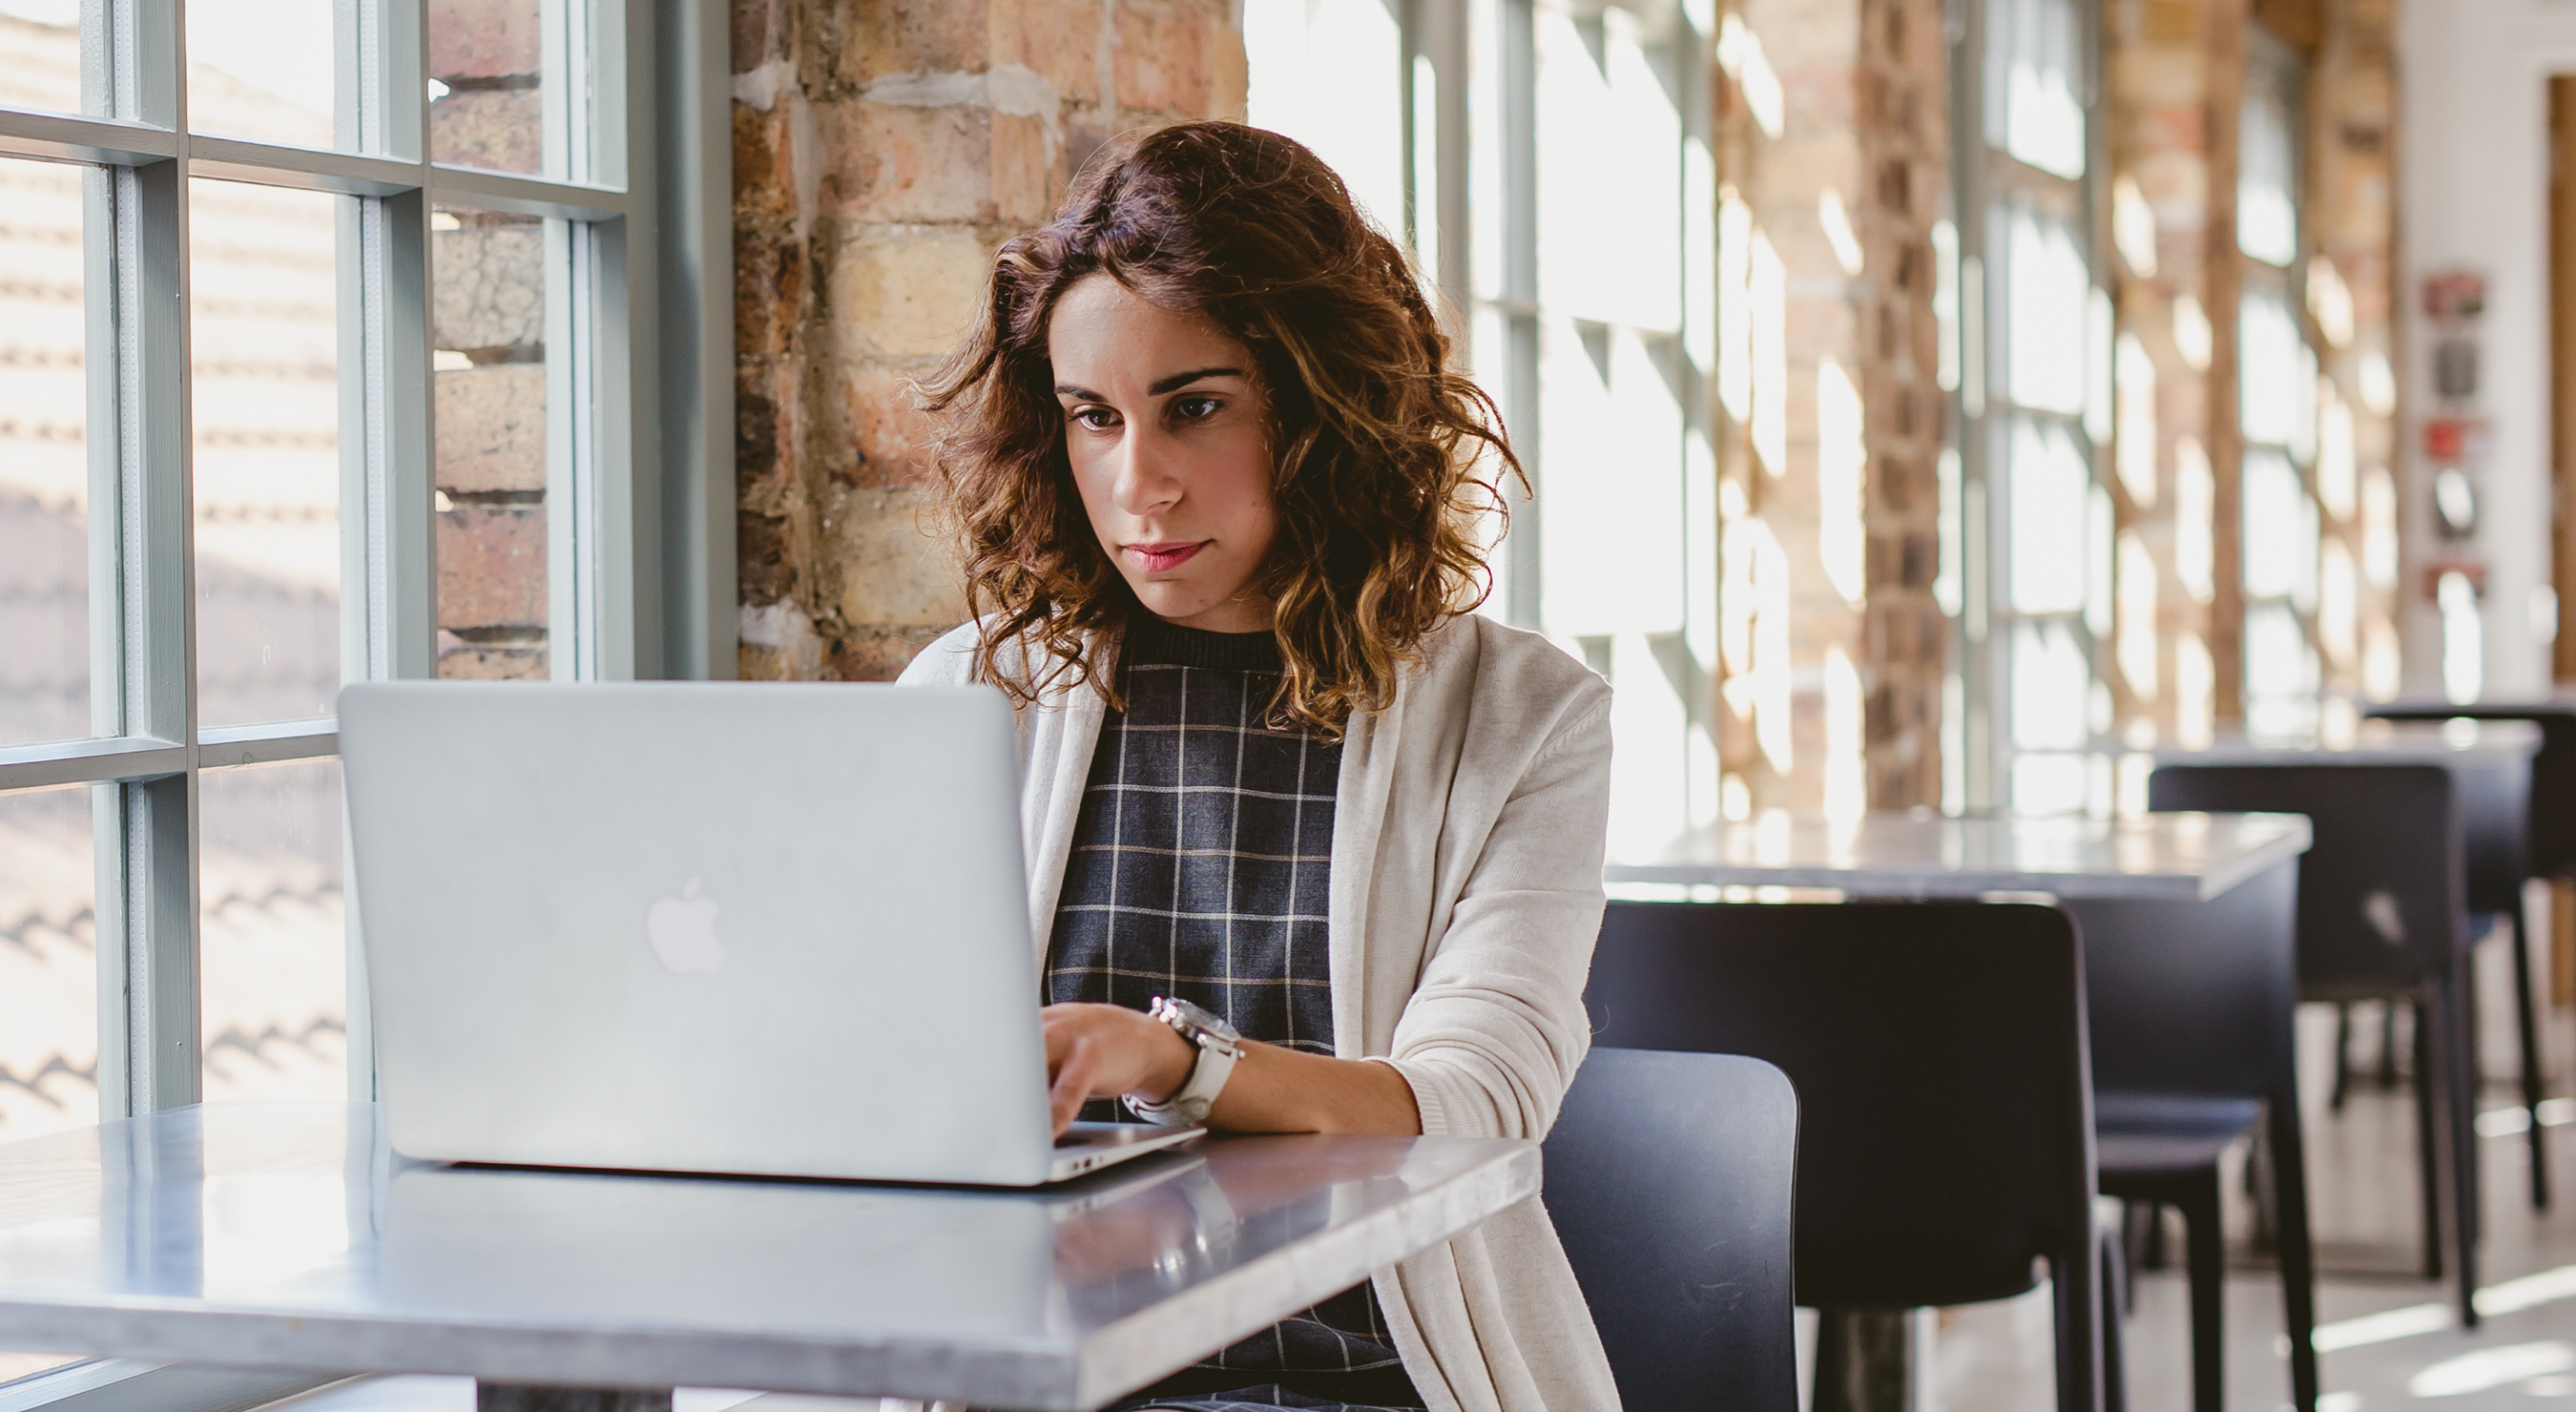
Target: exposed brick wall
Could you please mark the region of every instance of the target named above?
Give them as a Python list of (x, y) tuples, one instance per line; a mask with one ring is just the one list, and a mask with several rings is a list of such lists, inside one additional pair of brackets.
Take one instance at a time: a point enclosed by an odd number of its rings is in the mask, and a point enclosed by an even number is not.
[[(2157, 570), (2156, 672), (2146, 684), (2114, 672), (2121, 718), (2151, 722), (2163, 738), (2191, 737), (2199, 724), (2175, 688), (2185, 657), (2205, 651), (2212, 691), (2207, 714), (2222, 722), (2241, 716), (2242, 624), (2237, 313), (2245, 258), (2236, 248), (2237, 124), (2246, 81), (2247, 25), (2261, 24), (2299, 51), (2306, 64), (2306, 235), (2307, 331), (2327, 387), (2319, 401), (2350, 421), (2349, 481), (2323, 455), (2308, 481), (2321, 506), (2326, 560), (2342, 554), (2354, 595), (2349, 617), (2321, 610), (2316, 633), (2326, 692), (2352, 698), (2393, 689), (2396, 675), (2395, 579), (2372, 573), (2394, 555), (2371, 551), (2373, 504), (2393, 504), (2393, 168), (2396, 86), (2391, 0), (2124, 0), (2105, 8), (2113, 173), (2134, 183), (2155, 217), (2152, 268), (2115, 259), (2119, 330), (2136, 339), (2154, 367), (2152, 471), (2144, 497), (2115, 477), (2119, 522), (2149, 549)], [(2204, 506), (2177, 492), (2202, 463), (2214, 494)], [(2207, 577), (2181, 573), (2192, 541), (2210, 547)], [(2145, 425), (2122, 415), (2124, 442)]]
[(734, 0), (733, 44), (741, 676), (746, 679), (887, 679), (964, 613), (954, 568), (923, 527), (927, 506), (920, 426), (905, 384), (937, 364), (968, 327), (998, 243), (1045, 220), (1083, 160), (1117, 132), (1190, 118), (1242, 116), (1246, 70), (1240, 32), (1224, 0)]
[(1947, 55), (1938, 0), (1865, 0), (1862, 9), (1855, 120), (1860, 133), (1865, 185), (1855, 193), (1855, 224), (1865, 255), (1863, 288), (1857, 292), (1869, 459), (1865, 478), (1868, 554), (1863, 670), (1867, 689), (1868, 802), (1881, 810), (1940, 805), (1942, 793), (1939, 729), (1948, 626), (1932, 591), (1938, 568), (1938, 464), (1948, 403), (1937, 384), (1939, 330), (1934, 309), (1935, 259), (1930, 234), (1948, 178)]
[[(1761, 347), (1772, 334), (1758, 326), (1735, 356), (1749, 356), (1752, 416), (1720, 418), (1727, 591), (1739, 600), (1720, 614), (1747, 652), (1725, 652), (1718, 719), (1731, 808), (1906, 807), (1940, 802), (1939, 711), (1946, 628), (1930, 591), (1937, 568), (1937, 463), (1943, 431), (1930, 235), (1948, 172), (1946, 50), (1938, 0), (1741, 0), (1734, 17), (1761, 50), (1718, 85), (1715, 124), (1721, 184), (1745, 202), (1754, 239), (1778, 255), (1786, 298), (1775, 316), (1754, 283), (1720, 289), (1720, 301), (1743, 300), (1756, 326), (1777, 319), (1786, 377), (1774, 379)], [(1778, 135), (1764, 132), (1755, 110), (1766, 64), (1784, 94)], [(1853, 431), (1863, 452), (1856, 501), (1826, 473), (1833, 456), (1850, 456)], [(1760, 447), (1765, 404), (1785, 411), (1782, 464), (1770, 465)], [(1781, 769), (1779, 723), (1762, 724), (1785, 696), (1790, 714), (1788, 769)], [(1788, 668), (1765, 658), (1782, 629), (1760, 619), (1785, 607)], [(1854, 245), (1839, 249), (1827, 207), (1836, 207)]]
[[(547, 467), (544, 234), (538, 219), (443, 207), (432, 215), (436, 525), (438, 674), (448, 678), (541, 679), (548, 675)], [(449, 0), (436, 8), (428, 34), (427, 72), (445, 88), (430, 108), (430, 147), (436, 161), (531, 173), (542, 168), (541, 41), (537, 0)]]
[[(2117, 524), (2145, 548), (2156, 571), (2154, 671), (2111, 671), (2120, 719), (2152, 722), (2160, 738), (2196, 737), (2210, 714), (2203, 695), (2186, 706), (2178, 682), (2204, 680), (2199, 664), (2218, 648), (2211, 631), (2212, 578), (2196, 566), (2213, 551), (2207, 504), (2190, 482), (2212, 463), (2209, 344), (2222, 333), (2233, 343), (2233, 320), (2217, 329), (2202, 273), (2210, 245), (2211, 131), (2215, 118), (2207, 73), (2208, 15), (2199, 0), (2132, 0), (2104, 11), (2109, 133), (2114, 183), (2131, 182), (2152, 218), (2152, 260), (2142, 268), (2125, 256), (2113, 255), (2116, 327), (2143, 351), (2154, 376), (2151, 396), (2133, 381), (2121, 395), (2148, 403), (2145, 412), (2124, 403), (2116, 420), (2121, 442), (2113, 454), (2125, 469), (2111, 478)], [(2119, 608), (2122, 631), (2139, 602), (2124, 593)], [(2233, 165), (2224, 175), (2232, 213)]]
[[(2395, 537), (2396, 363), (2395, 157), (2397, 137), (2396, 0), (2319, 0), (2318, 46), (2310, 77), (2309, 212), (2315, 250), (2330, 262), (2351, 303), (2351, 338), (2338, 347), (2319, 319), (2321, 365), (2352, 425), (2356, 499), (2347, 511), (2328, 504), (2325, 527), (2359, 566), (2355, 629), (2349, 641), (2321, 632), (2327, 689), (2376, 697), (2392, 695), (2399, 684), (2398, 611), (2402, 586), (2392, 554), (2373, 555), (2369, 543), (2376, 533)], [(2383, 531), (2374, 525), (2380, 490), (2383, 485), (2390, 518)]]
[(547, 455), (542, 224), (533, 219), (484, 212), (441, 210), (432, 230), (435, 452), (438, 674), (449, 678), (544, 679), (547, 675), (548, 574), (546, 508)]

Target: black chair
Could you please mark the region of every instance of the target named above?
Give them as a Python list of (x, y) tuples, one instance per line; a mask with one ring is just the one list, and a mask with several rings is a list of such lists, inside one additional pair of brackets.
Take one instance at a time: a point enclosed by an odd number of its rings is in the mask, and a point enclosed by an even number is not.
[(2411, 1002), (2417, 1014), (2419, 1156), (2422, 1170), (2425, 1275), (2439, 1279), (2443, 1267), (2444, 1194), (2451, 1196), (2450, 1230), (2459, 1318), (2475, 1326), (2477, 1200), (2474, 1176), (2474, 1064), (2468, 1051), (2465, 1000), (2468, 946), (2466, 864), (2460, 803), (2452, 773), (2439, 765), (2359, 763), (2350, 765), (2162, 764), (2149, 779), (2150, 809), (2299, 812), (2311, 818), (2315, 842), (2301, 862), (2298, 886), (2298, 972), (2302, 999), (2342, 1003), (2366, 999)]
[(2295, 1063), (2296, 945), (2281, 925), (2295, 910), (2299, 868), (2291, 863), (2248, 879), (2207, 902), (2081, 901), (2070, 904), (2081, 929), (2087, 972), (2099, 1176), (2102, 1192), (2152, 1211), (2170, 1204), (2186, 1218), (2195, 1412), (2223, 1412), (2225, 1388), (2220, 1158), (2235, 1141), (2259, 1130), (2268, 1136), (2269, 1201), (2282, 1273), (2294, 1407), (2314, 1412), (2319, 1388), (2314, 1345), (2314, 1265)]
[[(2511, 920), (2522, 1103), (2527, 1115), (2526, 1140), (2532, 1206), (2545, 1210), (2550, 1203), (2546, 1137), (2538, 1112), (2546, 1092), (2541, 1056), (2539, 1005), (2534, 994), (2531, 947), (2521, 888), (2528, 878), (2576, 876), (2576, 715), (2565, 701), (2467, 704), (2409, 702), (2372, 706), (2369, 715), (2390, 720), (2434, 721), (2463, 716), (2480, 720), (2525, 720), (2540, 727), (2543, 744), (2526, 769), (2464, 771), (2454, 777), (2461, 783), (2468, 864), (2469, 911), (2473, 916)], [(2338, 1013), (2336, 1097), (2340, 1107), (2349, 1024), (2348, 1005)], [(2383, 1021), (2382, 1082), (2394, 1082), (2394, 1011)], [(2475, 986), (2470, 987), (2473, 1033), (2475, 1018)]]
[(1622, 1047), (1748, 1054), (1787, 1073), (1800, 1101), (1795, 1243), (1797, 1300), (1825, 1312), (1828, 1343), (1819, 1350), (1817, 1407), (1825, 1408), (1834, 1316), (2006, 1299), (2036, 1286), (2035, 1261), (2047, 1260), (2056, 1304), (2057, 1404), (2063, 1412), (2117, 1407), (2117, 1323), (2107, 1315), (2105, 1265), (2113, 1253), (2098, 1236), (2082, 961), (2071, 917), (2054, 906), (1933, 903), (1763, 905), (1610, 903), (1586, 994), (1598, 1042)]
[(1767, 1062), (1736, 1056), (1595, 1048), (1579, 1071), (1544, 1147), (1546, 1206), (1580, 1283), (1611, 1363), (1623, 1405), (1640, 1411), (1716, 1405), (1751, 1412), (1798, 1412), (1792, 1273), (1792, 1205), (1798, 1125), (1798, 1102), (1785, 1075)]

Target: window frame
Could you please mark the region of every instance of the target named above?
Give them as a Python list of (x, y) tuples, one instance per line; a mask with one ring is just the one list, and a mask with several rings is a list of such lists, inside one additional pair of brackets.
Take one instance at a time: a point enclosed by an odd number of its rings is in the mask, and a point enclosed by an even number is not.
[[(2088, 498), (2086, 541), (2087, 605), (2071, 613), (2027, 614), (2014, 609), (2010, 579), (2012, 494), (2010, 458), (1999, 449), (2016, 417), (2054, 423), (2073, 439), (2087, 463), (2088, 497), (2108, 494), (2113, 440), (2092, 423), (2109, 415), (2093, 384), (2107, 384), (2116, 319), (2095, 320), (2091, 307), (2115, 308), (2108, 245), (2109, 141), (2103, 101), (2103, 25), (2098, 6), (2076, 3), (2079, 104), (2085, 120), (2083, 173), (2072, 179), (2031, 165), (1989, 140), (1994, 63), (1993, 12), (2009, 0), (1977, 0), (1958, 6), (1950, 37), (1952, 179), (1949, 194), (1954, 235), (1958, 385), (1953, 393), (1950, 448), (1959, 461), (1954, 531), (1959, 563), (1942, 567), (1960, 586), (1960, 611), (1952, 616), (1950, 677), (1944, 695), (1957, 703), (1960, 720), (1953, 726), (1945, 703), (1944, 806), (1964, 813), (2014, 807), (2014, 763), (2021, 754), (2066, 754), (2055, 750), (2024, 750), (2015, 743), (2013, 633), (2020, 624), (2059, 624), (2072, 633), (2088, 664), (2088, 696), (2111, 680), (2112, 635), (2086, 620), (2106, 568), (2089, 562), (2097, 549), (2116, 554), (2117, 519), (2105, 544), (2095, 546), (2094, 507)], [(2017, 405), (2009, 374), (2010, 262), (1998, 254), (2008, 235), (1993, 218), (2015, 199), (2053, 213), (2072, 227), (2085, 257), (2089, 301), (2083, 340), (2105, 372), (2089, 377), (2085, 411), (2073, 414)], [(2088, 811), (2109, 808), (2108, 778), (2087, 781)]]
[[(112, 0), (83, 7), (84, 115), (0, 107), (0, 158), (72, 163), (84, 169), (90, 376), (90, 737), (0, 746), (0, 792), (84, 784), (93, 789), (100, 994), (99, 1107), (103, 1121), (195, 1102), (202, 1088), (198, 812), (202, 771), (336, 757), (337, 725), (331, 717), (206, 728), (197, 723), (188, 199), (192, 179), (213, 178), (344, 195), (338, 227), (342, 681), (436, 675), (430, 211), (445, 202), (544, 218), (579, 252), (567, 302), (588, 395), (555, 414), (587, 449), (574, 554), (589, 591), (553, 595), (551, 642), (578, 645), (558, 678), (732, 677), (735, 658), (729, 38), (724, 10), (680, 0), (545, 0), (550, 62), (587, 45), (592, 105), (585, 144), (558, 165), (589, 180), (439, 166), (428, 159), (427, 0), (335, 0), (336, 132), (345, 150), (312, 150), (189, 132), (185, 1)], [(355, 903), (348, 908), (350, 1098), (374, 1096)]]

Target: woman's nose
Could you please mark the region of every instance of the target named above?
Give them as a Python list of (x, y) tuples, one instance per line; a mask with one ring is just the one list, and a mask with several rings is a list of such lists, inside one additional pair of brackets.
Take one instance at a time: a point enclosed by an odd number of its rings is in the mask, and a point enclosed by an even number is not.
[(1112, 486), (1113, 500), (1122, 512), (1141, 517), (1169, 507), (1181, 497), (1181, 481), (1173, 475), (1151, 432), (1133, 430), (1123, 438), (1117, 453), (1118, 463)]

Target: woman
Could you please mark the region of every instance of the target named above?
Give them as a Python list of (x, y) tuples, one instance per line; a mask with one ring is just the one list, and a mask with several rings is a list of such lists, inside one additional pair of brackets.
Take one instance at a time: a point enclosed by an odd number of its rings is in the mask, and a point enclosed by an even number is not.
[[(943, 503), (960, 537), (973, 620), (923, 652), (905, 682), (996, 684), (1019, 703), (1033, 931), (1046, 939), (1044, 1029), (1058, 1129), (1084, 1111), (1241, 1130), (1543, 1137), (1589, 1043), (1581, 993), (1599, 920), (1610, 745), (1607, 685), (1547, 642), (1468, 612), (1487, 583), (1476, 530), (1501, 501), (1478, 464), (1515, 467), (1483, 395), (1448, 366), (1449, 345), (1398, 249), (1358, 214), (1340, 180), (1302, 145), (1243, 125), (1194, 122), (1128, 140), (1096, 160), (1053, 224), (1003, 245), (978, 329), (927, 389)], [(1535, 1199), (1120, 1404), (1123, 1408), (1374, 1407), (1510, 1412), (1616, 1408), (1613, 1380), (1545, 1210)]]

